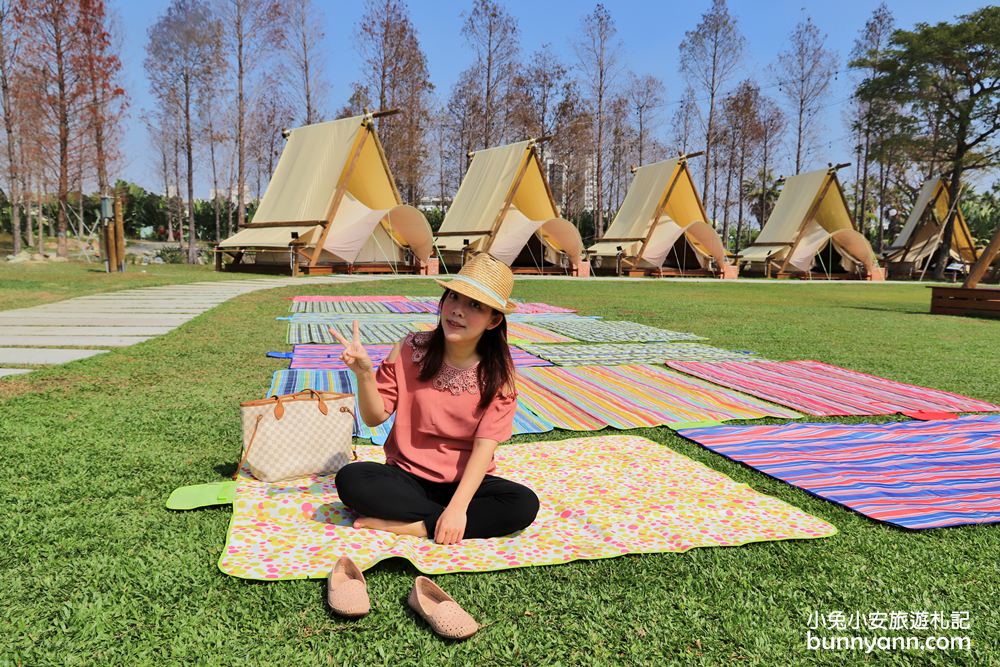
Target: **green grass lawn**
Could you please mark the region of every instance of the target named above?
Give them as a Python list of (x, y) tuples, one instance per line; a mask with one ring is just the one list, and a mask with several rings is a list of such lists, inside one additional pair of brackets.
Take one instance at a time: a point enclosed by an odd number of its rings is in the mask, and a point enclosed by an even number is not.
[(27, 307), (96, 293), (165, 285), (217, 280), (255, 278), (259, 275), (215, 272), (211, 267), (180, 264), (128, 265), (125, 273), (105, 273), (101, 264), (74, 261), (62, 263), (40, 262), (10, 263), (0, 260), (0, 310)]
[[(712, 454), (662, 428), (635, 431), (835, 524), (841, 532), (830, 539), (767, 543), (484, 573), (436, 577), (486, 628), (464, 644), (442, 643), (404, 603), (416, 570), (402, 560), (380, 564), (367, 573), (374, 611), (362, 620), (345, 622), (327, 611), (322, 581), (255, 583), (224, 576), (216, 567), (231, 514), (230, 507), (172, 514), (162, 507), (169, 492), (180, 485), (217, 480), (234, 467), (240, 444), (239, 402), (264, 396), (272, 372), (288, 363), (264, 357), (267, 350), (283, 349), (286, 295), (320, 293), (437, 294), (432, 281), (383, 281), (324, 287), (309, 286), (249, 294), (222, 305), (163, 337), (71, 364), (0, 382), (0, 445), (3, 455), (0, 578), (0, 663), (20, 664), (478, 664), (856, 664), (998, 664), (1000, 571), (1000, 525), (909, 532), (882, 525)], [(1000, 348), (1000, 322), (928, 315), (929, 290), (909, 285), (522, 281), (514, 295), (707, 336), (714, 345), (753, 350), (775, 359), (813, 359), (1000, 402), (997, 352)], [(805, 650), (808, 614), (833, 611), (970, 611), (973, 653), (878, 652), (872, 655)], [(574, 437), (559, 431), (515, 440)]]

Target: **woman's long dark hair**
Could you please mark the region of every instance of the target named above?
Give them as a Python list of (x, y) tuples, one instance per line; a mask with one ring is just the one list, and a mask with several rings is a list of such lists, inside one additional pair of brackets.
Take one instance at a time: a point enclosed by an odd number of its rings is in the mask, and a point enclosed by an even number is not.
[[(514, 375), (515, 371), (508, 344), (506, 316), (500, 312), (501, 320), (497, 326), (484, 332), (475, 349), (481, 360), (477, 370), (480, 399), (478, 405), (480, 409), (485, 408), (494, 398), (499, 391), (507, 395), (513, 395), (515, 391)], [(422, 381), (429, 381), (436, 376), (444, 362), (445, 339), (440, 319), (437, 326), (433, 331), (426, 346), (427, 352), (421, 364), (418, 378)], [(451, 291), (446, 289), (439, 302), (439, 314)]]

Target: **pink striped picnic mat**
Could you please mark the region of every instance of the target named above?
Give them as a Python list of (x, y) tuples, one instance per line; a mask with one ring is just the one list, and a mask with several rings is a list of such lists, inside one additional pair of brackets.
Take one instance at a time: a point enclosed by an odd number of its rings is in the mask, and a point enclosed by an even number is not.
[(295, 296), (290, 299), (294, 302), (364, 302), (397, 301), (408, 301), (409, 299), (403, 296), (390, 296), (370, 295), (348, 296), (313, 295), (309, 296)]
[(987, 412), (1000, 411), (1000, 406), (953, 393), (903, 383), (815, 361), (706, 362), (667, 361), (669, 367), (727, 387), (816, 416), (882, 415), (923, 411), (965, 412)]

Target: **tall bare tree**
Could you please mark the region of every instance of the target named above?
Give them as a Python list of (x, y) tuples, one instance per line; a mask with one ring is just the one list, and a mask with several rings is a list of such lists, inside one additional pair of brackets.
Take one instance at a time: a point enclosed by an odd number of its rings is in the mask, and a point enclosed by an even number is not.
[(594, 164), (592, 181), (594, 185), (595, 204), (594, 209), (594, 228), (596, 237), (603, 237), (605, 205), (604, 193), (605, 181), (605, 134), (607, 130), (607, 105), (616, 88), (616, 77), (619, 71), (621, 51), (621, 42), (616, 38), (617, 30), (613, 18), (603, 4), (597, 4), (594, 10), (583, 18), (580, 40), (574, 45), (582, 73), (582, 86), (589, 94), (594, 123)]
[[(859, 229), (864, 229), (868, 211), (869, 167), (871, 162), (872, 142), (872, 131), (878, 109), (873, 109), (878, 103), (873, 104), (861, 99), (856, 94), (852, 97), (856, 107), (851, 128), (858, 134), (858, 177), (855, 185), (856, 223)], [(863, 59), (871, 64), (863, 70), (863, 79), (869, 79), (877, 73), (877, 67), (889, 44), (889, 40), (894, 29), (894, 18), (887, 5), (883, 1), (875, 10), (856, 39), (851, 54), (851, 60), (856, 61)], [(880, 244), (878, 250), (882, 249)]]
[[(62, 257), (68, 256), (67, 238), (69, 201), (69, 168), (75, 161), (71, 151), (72, 136), (81, 123), (81, 110), (84, 98), (81, 71), (73, 65), (82, 50), (78, 6), (57, 0), (20, 0), (16, 14), (18, 22), (26, 32), (23, 44), (23, 66), (27, 80), (33, 81), (36, 102), (40, 108), (44, 124), (39, 130), (41, 154), (48, 157), (48, 166), (55, 172), (57, 185), (56, 221), (57, 254)], [(55, 154), (51, 150), (54, 144)]]
[(219, 68), (222, 58), (221, 38), (222, 28), (221, 22), (213, 16), (208, 5), (200, 0), (174, 0), (165, 12), (150, 29), (145, 65), (155, 96), (162, 96), (174, 103), (179, 111), (186, 168), (188, 234), (188, 261), (195, 264), (198, 259), (197, 237), (194, 221), (194, 146), (193, 119), (203, 95), (212, 95), (205, 84)]
[(664, 103), (665, 88), (661, 80), (651, 75), (647, 74), (640, 77), (633, 74), (629, 77), (627, 94), (630, 105), (635, 112), (637, 121), (637, 156), (639, 165), (645, 164), (645, 149), (650, 139), (649, 134), (657, 129), (659, 118), (658, 114)]
[(401, 192), (407, 201), (417, 204), (427, 169), (427, 157), (425, 134), (430, 123), (432, 87), (426, 59), (406, 4), (401, 0), (368, 0), (358, 30), (358, 47), (366, 66), (361, 81), (355, 84), (358, 99), (369, 98), (381, 109), (400, 108), (404, 113), (394, 116), (384, 116), (379, 119), (378, 130), (385, 146), (387, 160), (399, 183)]
[[(560, 60), (550, 44), (545, 44), (531, 55), (516, 77), (514, 87), (518, 94), (518, 98), (513, 119), (513, 131), (517, 136), (539, 138), (554, 135), (560, 131), (560, 105), (570, 91), (572, 83), (569, 77), (569, 70)], [(539, 145), (539, 153), (544, 162), (546, 153), (549, 149), (547, 141)]]
[(127, 101), (124, 89), (120, 83), (121, 62), (116, 52), (118, 44), (114, 40), (103, 0), (79, 0), (80, 51), (74, 64), (83, 72), (83, 84), (86, 90), (86, 109), (94, 151), (93, 155), (99, 192), (109, 194), (109, 151), (116, 155), (115, 142), (111, 141), (119, 123), (124, 114)]
[(685, 154), (692, 151), (694, 137), (693, 136), (696, 126), (699, 122), (699, 110), (694, 89), (689, 85), (685, 89), (683, 98), (677, 102), (677, 108), (672, 119), (673, 132), (672, 137), (672, 150), (678, 153)]
[(482, 147), (487, 148), (505, 139), (505, 130), (509, 108), (509, 97), (517, 70), (519, 47), (519, 31), (516, 19), (495, 0), (473, 0), (473, 8), (465, 17), (462, 33), (476, 54), (475, 70), (477, 78), (481, 81), (483, 99), (482, 108)]
[(247, 165), (246, 126), (248, 113), (246, 92), (253, 76), (268, 56), (284, 43), (285, 36), (283, 8), (279, 0), (217, 0), (220, 8), (225, 44), (236, 80), (236, 130), (234, 136), (236, 154), (237, 226), (241, 228), (246, 224), (246, 195)]
[(320, 102), (328, 88), (320, 56), (320, 50), (324, 37), (322, 9), (311, 0), (285, 0), (289, 33), (285, 42), (285, 48), (289, 58), (301, 106), (301, 115), (295, 114), (305, 124), (311, 124), (322, 121), (324, 114)]
[(826, 37), (812, 21), (810, 17), (798, 24), (791, 35), (788, 49), (778, 54), (776, 73), (776, 79), (789, 106), (795, 131), (795, 172), (799, 173), (812, 148), (812, 142), (819, 127), (819, 112), (837, 67), (837, 55), (825, 47)]
[(681, 70), (687, 82), (698, 94), (703, 95), (707, 103), (707, 111), (701, 115), (705, 118), (705, 163), (703, 175), (703, 194), (707, 197), (710, 183), (711, 171), (716, 162), (712, 155), (714, 140), (717, 134), (715, 130), (718, 98), (722, 89), (735, 72), (742, 57), (745, 41), (734, 18), (729, 12), (726, 0), (713, 0), (711, 8), (704, 14), (696, 27), (686, 33), (679, 47)]

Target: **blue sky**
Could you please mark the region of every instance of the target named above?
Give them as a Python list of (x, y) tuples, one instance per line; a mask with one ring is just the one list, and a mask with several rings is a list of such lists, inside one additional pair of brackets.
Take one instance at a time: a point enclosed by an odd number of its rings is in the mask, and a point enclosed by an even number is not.
[[(840, 73), (830, 89), (828, 106), (823, 110), (822, 148), (815, 164), (852, 161), (843, 112), (852, 87), (844, 64), (857, 34), (880, 1), (876, 0), (840, 0), (833, 2), (774, 0), (768, 1), (730, 0), (730, 9), (746, 39), (747, 51), (734, 81), (753, 76), (768, 95), (778, 95), (768, 78), (766, 68), (786, 46), (787, 39), (796, 24), (808, 15), (827, 35), (827, 47), (837, 52)], [(616, 22), (622, 45), (623, 63), (638, 74), (650, 73), (665, 82), (668, 102), (676, 102), (685, 89), (678, 68), (678, 47), (687, 31), (695, 27), (711, 0), (670, 1), (666, 0), (609, 0), (604, 3)], [(155, 157), (139, 118), (140, 112), (151, 105), (143, 63), (148, 29), (170, 4), (167, 0), (111, 0), (111, 10), (117, 14), (123, 33), (123, 80), (132, 100), (123, 145), (126, 156), (121, 176), (159, 192)], [(461, 36), (462, 16), (471, 6), (471, 0), (409, 0), (411, 14), (429, 62), (430, 73), (438, 95), (446, 99), (460, 72), (472, 62), (473, 55)], [(321, 12), (326, 35), (322, 51), (330, 91), (324, 107), (331, 113), (344, 104), (352, 82), (360, 78), (360, 59), (356, 52), (356, 28), (363, 10), (363, 0), (314, 0)], [(519, 22), (522, 54), (526, 56), (548, 42), (567, 64), (576, 62), (572, 45), (578, 33), (582, 17), (593, 9), (595, 3), (570, 0), (503, 0), (503, 4)], [(918, 22), (936, 23), (990, 4), (965, 0), (907, 0), (888, 3), (899, 27), (910, 28)], [(196, 172), (196, 196), (208, 196), (208, 174)], [(669, 135), (669, 121), (676, 108), (672, 103), (662, 112), (661, 135)]]

